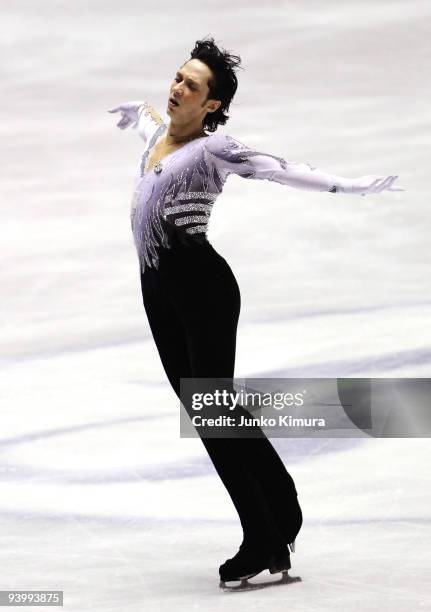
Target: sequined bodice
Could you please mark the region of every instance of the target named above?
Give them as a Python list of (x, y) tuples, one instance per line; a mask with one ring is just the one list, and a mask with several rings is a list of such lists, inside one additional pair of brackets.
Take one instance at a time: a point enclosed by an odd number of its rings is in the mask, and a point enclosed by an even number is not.
[(289, 162), (278, 156), (253, 150), (227, 134), (215, 133), (192, 140), (165, 156), (150, 169), (145, 169), (149, 154), (167, 127), (164, 121), (155, 119), (146, 102), (137, 123), (138, 131), (146, 144), (139, 164), (131, 207), (131, 225), (142, 271), (148, 266), (158, 268), (158, 246), (170, 248), (169, 238), (163, 228), (162, 219), (189, 235), (200, 239), (206, 235), (212, 208), (230, 174), (253, 179), (266, 179), (299, 188), (323, 191), (337, 191), (337, 177), (330, 175), (307, 163)]
[[(177, 147), (172, 151), (167, 153), (161, 158), (151, 165), (152, 161), (152, 156), (154, 156), (156, 146), (165, 134), (167, 127), (164, 123), (161, 127), (161, 135), (159, 135), (155, 143), (144, 152), (146, 153), (142, 156), (141, 167), (141, 176), (143, 176), (144, 172), (146, 173), (153, 170), (157, 173), (161, 172), (163, 168), (163, 160), (167, 158), (177, 150), (181, 148), (188, 143), (186, 142)], [(201, 138), (197, 137), (191, 140), (197, 140)], [(208, 135), (204, 135), (202, 138), (208, 137)]]
[[(156, 248), (159, 243), (169, 249), (169, 242), (160, 222), (161, 217), (191, 235), (206, 235), (212, 207), (217, 196), (221, 192), (222, 182), (220, 177), (211, 176), (205, 149), (204, 142), (213, 136), (195, 138), (165, 156), (150, 169), (146, 169), (149, 154), (152, 149), (151, 143), (142, 155), (132, 205), (131, 220), (136, 246), (140, 252), (141, 268), (147, 265), (157, 267), (158, 257)], [(168, 126), (162, 124), (155, 132), (152, 139), (154, 143)]]

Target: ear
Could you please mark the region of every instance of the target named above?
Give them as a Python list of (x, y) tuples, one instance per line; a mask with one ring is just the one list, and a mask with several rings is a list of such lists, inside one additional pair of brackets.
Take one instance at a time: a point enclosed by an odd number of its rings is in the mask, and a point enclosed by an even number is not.
[(221, 101), (214, 101), (211, 103), (211, 107), (208, 110), (208, 112), (215, 112), (221, 105)]

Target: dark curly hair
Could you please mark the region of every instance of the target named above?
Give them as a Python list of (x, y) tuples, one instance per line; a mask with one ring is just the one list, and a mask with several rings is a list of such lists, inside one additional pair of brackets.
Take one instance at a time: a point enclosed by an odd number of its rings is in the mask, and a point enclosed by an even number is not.
[(223, 112), (228, 110), (233, 97), (238, 87), (238, 81), (233, 68), (243, 68), (240, 65), (241, 60), (240, 56), (232, 55), (227, 50), (218, 48), (214, 41), (214, 38), (210, 37), (206, 40), (204, 39), (196, 41), (194, 49), (192, 50), (190, 59), (198, 59), (207, 65), (213, 73), (207, 83), (209, 90), (206, 100), (211, 99), (221, 100), (221, 105), (215, 112), (207, 113), (203, 121), (203, 128), (210, 132), (215, 132), (219, 124), (225, 125), (230, 116)]

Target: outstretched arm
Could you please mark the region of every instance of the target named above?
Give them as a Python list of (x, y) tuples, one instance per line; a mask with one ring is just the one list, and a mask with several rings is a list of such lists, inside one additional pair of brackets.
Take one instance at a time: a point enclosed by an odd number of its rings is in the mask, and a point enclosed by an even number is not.
[(348, 178), (330, 174), (310, 164), (301, 162), (287, 161), (280, 157), (266, 153), (255, 151), (228, 135), (224, 134), (213, 138), (208, 139), (207, 150), (212, 154), (216, 166), (226, 176), (233, 173), (245, 178), (270, 180), (296, 188), (305, 190), (350, 193), (364, 195), (385, 190), (396, 191), (404, 191), (404, 189), (392, 186), (398, 175), (383, 176), (375, 175), (368, 175), (357, 178)]
[(132, 123), (132, 129), (136, 129), (143, 140), (147, 141), (158, 126), (165, 124), (163, 119), (154, 108), (145, 101), (130, 101), (122, 103), (118, 106), (108, 110), (109, 113), (121, 112), (121, 118), (116, 127), (124, 130)]

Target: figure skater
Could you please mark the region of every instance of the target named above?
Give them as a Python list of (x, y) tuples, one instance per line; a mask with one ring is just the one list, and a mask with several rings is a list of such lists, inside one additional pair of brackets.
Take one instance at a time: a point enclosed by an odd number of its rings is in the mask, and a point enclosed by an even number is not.
[[(147, 100), (126, 102), (108, 111), (122, 115), (117, 125), (122, 130), (132, 125), (144, 140), (145, 147), (136, 179), (131, 209), (131, 224), (138, 256), (143, 303), (164, 370), (176, 394), (180, 399), (180, 378), (234, 378), (234, 370), (237, 326), (240, 310), (240, 291), (234, 275), (226, 260), (213, 248), (206, 236), (212, 208), (230, 173), (249, 179), (265, 179), (295, 188), (315, 191), (364, 195), (384, 191), (404, 191), (392, 186), (397, 177), (369, 175), (351, 179), (329, 174), (307, 163), (292, 162), (271, 154), (253, 150), (227, 134), (216, 132), (218, 126), (226, 124), (228, 110), (238, 84), (234, 69), (240, 65), (241, 58), (217, 47), (213, 39), (196, 41), (191, 57), (177, 71), (170, 86), (167, 107), (170, 122), (168, 126)], [(289, 570), (294, 541), (301, 528), (303, 519), (294, 482), (268, 438), (262, 432), (259, 436), (248, 438), (201, 438), (215, 468), (226, 488), (238, 513), (244, 537), (237, 553), (219, 567), (221, 586), (231, 580), (243, 580), (268, 568), (272, 573)]]

